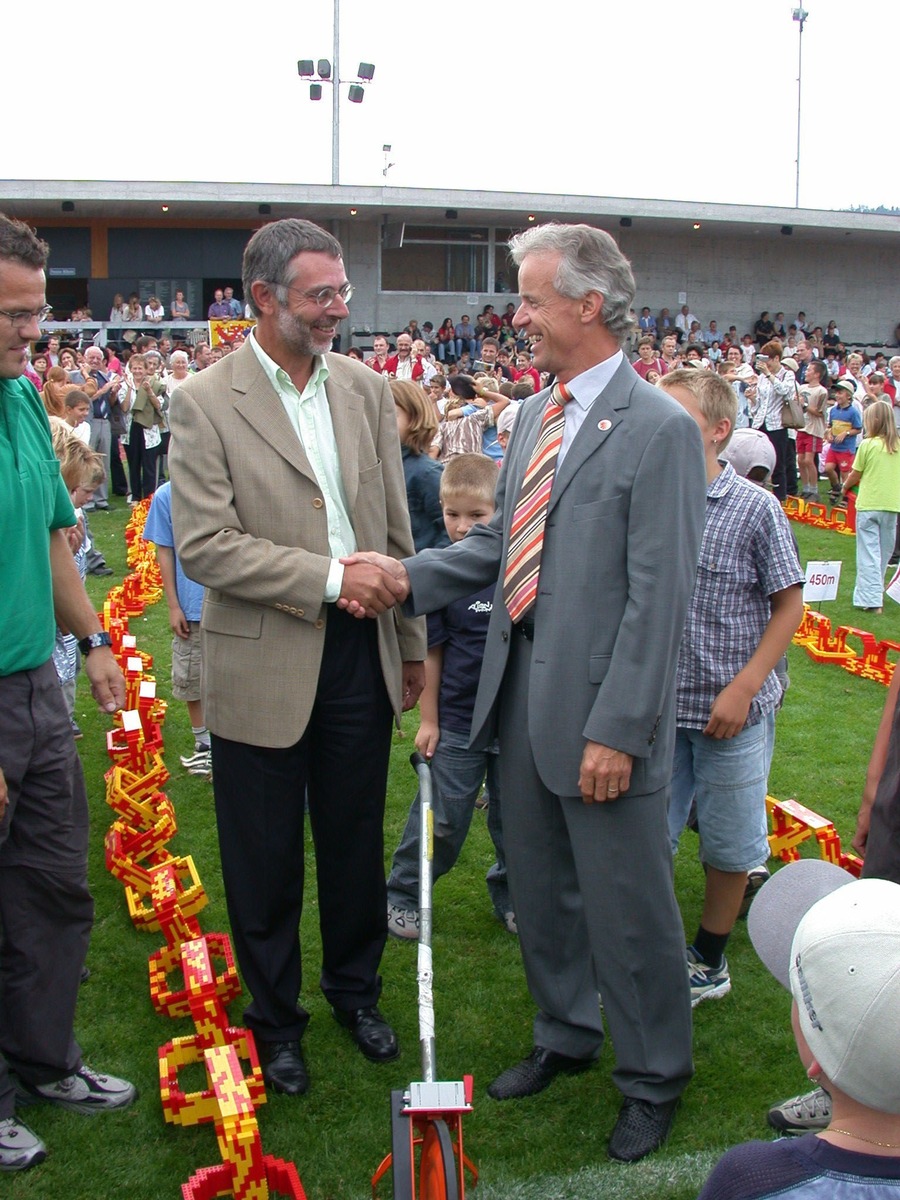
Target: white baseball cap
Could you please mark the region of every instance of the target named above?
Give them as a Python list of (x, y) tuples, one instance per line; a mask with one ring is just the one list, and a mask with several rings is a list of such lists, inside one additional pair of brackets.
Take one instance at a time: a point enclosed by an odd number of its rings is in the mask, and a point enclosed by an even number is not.
[(830, 1081), (857, 1102), (882, 1112), (900, 1115), (900, 885), (881, 879), (857, 880), (834, 864), (810, 859), (788, 864), (773, 875), (756, 896), (748, 918), (748, 932), (761, 961), (783, 985), (789, 988), (797, 1005), (800, 1028), (809, 1048)]

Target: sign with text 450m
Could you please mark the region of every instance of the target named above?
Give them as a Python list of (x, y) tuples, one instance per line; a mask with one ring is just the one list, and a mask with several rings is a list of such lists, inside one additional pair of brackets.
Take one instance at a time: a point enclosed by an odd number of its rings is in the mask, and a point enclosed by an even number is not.
[(841, 561), (812, 561), (807, 564), (806, 571), (806, 578), (803, 593), (803, 602), (835, 600), (837, 595), (842, 565)]

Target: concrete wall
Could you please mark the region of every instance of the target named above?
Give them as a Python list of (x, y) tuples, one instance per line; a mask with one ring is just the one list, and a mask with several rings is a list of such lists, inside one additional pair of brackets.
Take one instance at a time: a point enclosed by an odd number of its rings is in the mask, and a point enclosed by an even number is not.
[[(892, 342), (894, 329), (900, 319), (900, 250), (881, 244), (859, 244), (851, 234), (844, 240), (782, 237), (730, 238), (707, 236), (662, 236), (621, 229), (619, 242), (633, 266), (637, 283), (636, 309), (648, 304), (655, 315), (664, 306), (677, 314), (679, 292), (686, 292), (691, 311), (705, 324), (713, 317), (724, 332), (733, 322), (741, 333), (751, 330), (762, 311), (784, 311), (788, 325), (801, 310), (822, 327), (835, 318), (846, 341), (873, 343)], [(347, 272), (357, 289), (352, 302), (350, 326), (392, 331), (402, 329), (412, 315), (438, 326), (446, 315), (456, 322), (464, 311), (474, 316), (489, 302), (501, 313), (511, 298), (508, 294), (479, 294), (474, 304), (465, 293), (378, 293), (379, 228), (376, 222), (342, 222), (336, 232), (345, 247)]]
[(787, 324), (801, 311), (824, 328), (834, 318), (845, 341), (878, 343), (891, 340), (900, 316), (900, 252), (879, 244), (859, 245), (850, 234), (843, 240), (796, 240), (790, 237), (732, 239), (652, 236), (623, 231), (619, 244), (632, 262), (638, 287), (637, 306), (649, 305), (655, 315), (664, 305), (677, 314), (679, 292), (686, 292), (691, 310), (703, 324), (715, 317), (720, 331), (735, 323), (740, 333), (750, 330), (762, 311), (784, 311)]

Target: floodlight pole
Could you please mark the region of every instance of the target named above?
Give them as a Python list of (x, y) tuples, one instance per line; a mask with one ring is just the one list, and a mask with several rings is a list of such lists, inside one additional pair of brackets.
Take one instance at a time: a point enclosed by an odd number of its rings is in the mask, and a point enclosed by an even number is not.
[(339, 129), (340, 95), (339, 44), (340, 39), (339, 28), (339, 0), (333, 0), (333, 84), (332, 88), (333, 104), (332, 133), (332, 186), (339, 185), (340, 163), (340, 142)]
[(802, 82), (802, 36), (805, 22), (810, 14), (801, 6), (793, 9), (792, 16), (794, 21), (798, 22), (798, 74), (797, 127), (796, 159), (795, 198), (795, 208), (799, 208), (800, 166), (801, 112)]

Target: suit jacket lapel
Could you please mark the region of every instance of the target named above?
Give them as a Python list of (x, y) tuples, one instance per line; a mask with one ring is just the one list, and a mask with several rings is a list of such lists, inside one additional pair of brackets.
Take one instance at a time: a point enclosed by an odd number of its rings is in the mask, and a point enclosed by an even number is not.
[(590, 456), (600, 448), (621, 420), (618, 410), (626, 409), (629, 405), (633, 388), (639, 377), (626, 359), (621, 365), (605, 388), (591, 406), (563, 461), (557, 469), (547, 511), (552, 509), (577, 472)]
[(355, 509), (359, 479), (359, 449), (364, 411), (363, 397), (354, 390), (351, 373), (346, 371), (339, 356), (329, 354), (328, 361), (330, 375), (324, 387), (330, 410), (348, 511), (352, 515)]
[(273, 388), (255, 353), (248, 344), (234, 353), (234, 367), (231, 386), (237, 395), (233, 406), (276, 452), (305, 476), (316, 483), (316, 476), (279, 397)]

